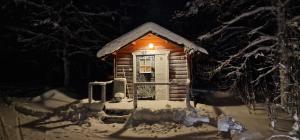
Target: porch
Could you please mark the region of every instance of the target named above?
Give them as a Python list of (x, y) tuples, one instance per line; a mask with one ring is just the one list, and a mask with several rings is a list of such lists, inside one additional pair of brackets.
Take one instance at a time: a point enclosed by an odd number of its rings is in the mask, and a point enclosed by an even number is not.
[[(105, 105), (106, 109), (110, 108), (121, 109), (134, 109), (139, 107), (144, 108), (154, 109), (175, 108), (184, 108), (186, 107), (186, 103), (184, 100), (182, 101), (159, 100), (138, 100), (137, 86), (140, 85), (173, 85), (184, 84), (189, 85), (189, 81), (188, 79), (185, 83), (163, 82), (164, 83), (156, 82), (139, 82), (133, 83), (133, 98), (126, 98), (128, 97), (123, 98), (120, 102), (107, 101), (106, 97), (107, 95), (106, 88), (107, 84), (111, 84), (113, 83), (112, 79), (111, 81), (101, 82), (90, 82), (88, 86), (88, 101), (91, 105), (93, 98), (93, 87), (96, 86), (101, 86), (101, 102), (106, 104)], [(122, 92), (126, 93), (126, 83), (124, 89), (124, 91)], [(187, 92), (189, 89), (189, 87), (187, 87)], [(193, 102), (190, 103), (193, 104)]]
[[(156, 110), (161, 109), (180, 108), (186, 108), (186, 102), (184, 101), (178, 101), (160, 100), (138, 100), (137, 103), (138, 104), (137, 108), (141, 108), (152, 109)], [(117, 109), (124, 110), (129, 110), (134, 109), (133, 100), (131, 99), (125, 99), (122, 101), (117, 103), (113, 103), (109, 101), (105, 102), (106, 111), (107, 110), (113, 110)], [(193, 104), (193, 101), (192, 101), (189, 103)]]

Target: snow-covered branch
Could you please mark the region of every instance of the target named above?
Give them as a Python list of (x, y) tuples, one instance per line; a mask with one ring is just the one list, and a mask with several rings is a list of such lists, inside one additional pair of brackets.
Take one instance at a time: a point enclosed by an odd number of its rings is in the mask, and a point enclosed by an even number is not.
[(261, 37), (257, 39), (250, 43), (249, 44), (249, 45), (244, 48), (237, 53), (231, 56), (217, 67), (215, 70), (215, 72), (217, 72), (224, 68), (225, 67), (229, 64), (230, 64), (233, 59), (239, 57), (243, 55), (246, 57), (250, 57), (249, 53), (248, 55), (244, 55), (245, 54), (246, 51), (252, 47), (264, 42), (269, 41), (276, 41), (277, 39), (276, 37), (270, 36), (261, 36)]
[(235, 23), (247, 17), (257, 14), (261, 12), (267, 11), (271, 11), (275, 10), (275, 7), (269, 6), (267, 7), (260, 7), (254, 10), (244, 13), (243, 13), (240, 15), (231, 20), (226, 22), (220, 27), (216, 31), (207, 33), (198, 37), (199, 40), (204, 40), (214, 37), (214, 36), (219, 34), (225, 30), (230, 26)]
[(272, 69), (271, 69), (264, 73), (259, 75), (255, 80), (251, 81), (251, 84), (255, 83), (255, 85), (258, 84), (259, 81), (264, 77), (271, 73), (278, 68), (278, 65), (274, 66), (273, 65)]

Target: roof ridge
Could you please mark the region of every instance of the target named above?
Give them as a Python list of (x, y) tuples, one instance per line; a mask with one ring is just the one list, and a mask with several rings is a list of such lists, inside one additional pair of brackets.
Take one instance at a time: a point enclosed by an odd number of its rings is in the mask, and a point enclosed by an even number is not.
[(137, 39), (142, 37), (146, 34), (150, 32), (166, 38), (167, 39), (172, 41), (177, 44), (183, 45), (188, 49), (195, 51), (199, 51), (203, 53), (208, 54), (208, 52), (203, 48), (190, 41), (179, 35), (157, 24), (153, 22), (147, 22), (126, 33), (108, 43), (100, 49), (97, 53), (97, 57), (102, 57), (115, 51), (118, 50), (124, 46)]

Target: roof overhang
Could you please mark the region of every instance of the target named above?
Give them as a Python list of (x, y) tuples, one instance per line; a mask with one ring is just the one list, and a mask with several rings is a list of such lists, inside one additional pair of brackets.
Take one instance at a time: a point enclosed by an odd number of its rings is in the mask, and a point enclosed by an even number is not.
[(184, 38), (152, 22), (147, 22), (149, 23), (142, 24), (142, 25), (123, 35), (106, 44), (104, 47), (97, 52), (97, 57), (101, 58), (102, 57), (112, 53), (118, 50), (136, 40), (144, 36), (149, 33), (162, 37), (171, 41), (179, 45), (184, 46), (187, 51), (190, 52), (200, 52), (205, 54), (209, 53), (203, 48)]

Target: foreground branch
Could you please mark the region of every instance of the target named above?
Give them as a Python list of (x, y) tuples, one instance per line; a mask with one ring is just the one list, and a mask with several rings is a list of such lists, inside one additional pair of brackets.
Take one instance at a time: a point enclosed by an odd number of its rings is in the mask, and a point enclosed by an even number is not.
[(271, 11), (275, 10), (275, 7), (271, 6), (267, 6), (269, 7), (260, 7), (254, 10), (244, 13), (243, 13), (235, 18), (231, 20), (224, 23), (224, 26), (221, 26), (220, 29), (217, 30), (213, 32), (210, 32), (206, 34), (202, 35), (197, 38), (200, 40), (206, 40), (213, 37), (218, 34), (219, 34), (225, 30), (231, 25), (245, 18), (256, 14), (264, 11)]

